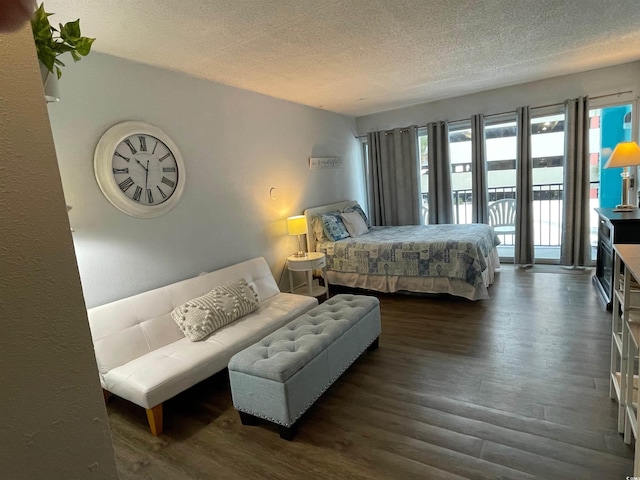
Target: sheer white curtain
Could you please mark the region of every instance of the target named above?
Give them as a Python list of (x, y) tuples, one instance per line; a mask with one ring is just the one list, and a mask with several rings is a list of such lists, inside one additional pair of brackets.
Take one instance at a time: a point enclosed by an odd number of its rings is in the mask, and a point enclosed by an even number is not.
[(414, 225), (420, 225), (420, 199), (419, 176), (418, 145), (417, 126), (411, 126), (407, 128), (398, 128), (391, 131), (370, 132), (367, 136), (369, 146), (368, 151), (369, 176), (368, 180), (369, 202), (369, 213), (372, 224), (381, 226)]
[(535, 260), (534, 247), (533, 200), (532, 160), (531, 147), (531, 121), (530, 106), (517, 108), (517, 143), (516, 166), (516, 217), (515, 240), (514, 263), (523, 266), (533, 265)]
[(590, 190), (589, 167), (589, 102), (587, 96), (565, 101), (565, 156), (564, 175), (563, 220), (560, 263), (566, 266), (583, 266), (589, 264), (591, 259), (590, 237), (590, 213), (589, 196)]
[(451, 179), (451, 170), (449, 156), (448, 122), (444, 121), (427, 123), (428, 138), (429, 196), (429, 224), (448, 223), (453, 223), (453, 209)]
[(471, 162), (472, 190), (472, 222), (477, 223), (488, 223), (488, 199), (487, 176), (487, 167), (485, 149), (484, 116), (481, 114), (471, 116), (472, 142), (472, 158)]

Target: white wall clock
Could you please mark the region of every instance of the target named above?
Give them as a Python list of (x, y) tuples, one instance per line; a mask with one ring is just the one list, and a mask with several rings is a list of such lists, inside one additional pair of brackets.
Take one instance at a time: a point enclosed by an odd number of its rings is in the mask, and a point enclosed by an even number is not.
[(182, 157), (176, 144), (159, 128), (144, 122), (128, 121), (114, 125), (106, 131), (97, 144), (94, 157), (94, 171), (99, 187), (107, 199), (117, 208), (128, 215), (144, 218), (157, 217), (171, 210), (181, 198), (185, 183), (185, 169)]

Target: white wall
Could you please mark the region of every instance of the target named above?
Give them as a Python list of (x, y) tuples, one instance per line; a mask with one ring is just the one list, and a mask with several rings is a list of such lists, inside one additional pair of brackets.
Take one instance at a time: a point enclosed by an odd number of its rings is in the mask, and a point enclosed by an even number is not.
[[(637, 97), (640, 90), (640, 61), (618, 66), (533, 82), (414, 106), (357, 118), (357, 129), (360, 135), (368, 132), (406, 126), (413, 124), (422, 125), (432, 121), (469, 119), (471, 115), (482, 113), (486, 115), (512, 111), (520, 106), (529, 105), (533, 107), (562, 102), (567, 99), (583, 95), (596, 96), (632, 90), (633, 94), (624, 96), (628, 99)], [(606, 101), (616, 101), (614, 96)]]
[[(305, 208), (350, 198), (364, 201), (364, 190), (360, 144), (356, 139), (354, 119), (93, 52), (77, 64), (69, 63), (60, 82), (61, 102), (48, 105), (66, 200), (73, 208), (69, 215), (75, 232), (73, 236), (87, 307), (98, 305), (256, 256), (264, 256), (279, 280), (286, 256), (297, 250), (297, 239), (286, 234), (286, 216), (301, 214)], [(153, 219), (141, 219), (128, 216), (111, 205), (99, 190), (93, 171), (93, 154), (99, 138), (111, 125), (126, 120), (140, 120), (159, 126), (176, 142), (185, 160), (187, 173), (185, 193), (178, 205), (166, 215)], [(344, 158), (344, 166), (339, 169), (309, 171), (308, 157), (337, 156)], [(270, 200), (270, 187), (277, 187), (278, 200)]]
[(0, 133), (0, 305), (2, 328), (0, 339), (0, 363), (2, 431), (0, 454), (0, 478), (13, 480), (86, 479), (104, 480), (117, 478), (114, 455), (86, 316), (61, 185), (33, 42), (31, 28), (28, 24), (15, 34), (0, 33)]

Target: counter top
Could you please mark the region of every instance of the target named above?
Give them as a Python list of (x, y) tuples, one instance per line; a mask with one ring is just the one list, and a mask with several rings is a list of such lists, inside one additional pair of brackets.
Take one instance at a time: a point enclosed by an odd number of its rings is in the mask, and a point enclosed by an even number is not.
[(616, 252), (625, 266), (636, 279), (640, 281), (640, 244), (614, 244), (613, 247)]

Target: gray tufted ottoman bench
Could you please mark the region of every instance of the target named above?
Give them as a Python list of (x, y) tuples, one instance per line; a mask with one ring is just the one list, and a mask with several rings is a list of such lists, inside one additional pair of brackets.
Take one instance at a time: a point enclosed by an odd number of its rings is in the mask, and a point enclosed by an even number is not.
[(374, 350), (377, 346), (381, 328), (379, 302), (377, 297), (341, 294), (331, 298), (231, 358), (228, 368), (234, 406), (240, 413), (242, 424), (253, 425), (261, 418), (278, 424), (281, 437), (290, 441), (298, 431), (296, 421), (333, 382), (352, 364), (365, 349)]

